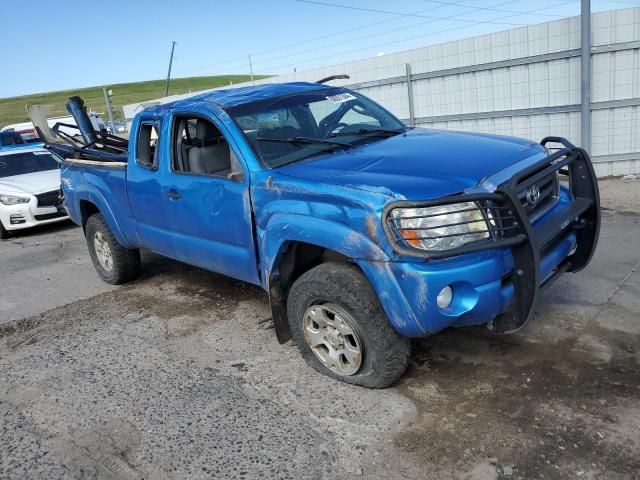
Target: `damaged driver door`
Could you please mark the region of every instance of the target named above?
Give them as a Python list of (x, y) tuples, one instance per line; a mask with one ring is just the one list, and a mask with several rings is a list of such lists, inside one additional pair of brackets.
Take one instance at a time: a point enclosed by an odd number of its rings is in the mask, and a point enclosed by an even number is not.
[(161, 208), (167, 222), (171, 222), (170, 249), (177, 259), (238, 279), (256, 284), (260, 283), (255, 254), (249, 186), (249, 175), (245, 171), (227, 131), (210, 115), (176, 111), (171, 116), (171, 133), (170, 161), (165, 163), (166, 168), (162, 173), (162, 191)]

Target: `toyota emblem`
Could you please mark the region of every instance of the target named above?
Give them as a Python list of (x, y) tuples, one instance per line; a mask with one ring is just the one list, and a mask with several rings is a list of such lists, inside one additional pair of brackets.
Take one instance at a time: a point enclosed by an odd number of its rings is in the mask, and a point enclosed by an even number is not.
[(533, 206), (537, 204), (540, 198), (540, 191), (538, 186), (534, 184), (534, 185), (529, 188), (526, 193), (526, 197), (527, 203)]

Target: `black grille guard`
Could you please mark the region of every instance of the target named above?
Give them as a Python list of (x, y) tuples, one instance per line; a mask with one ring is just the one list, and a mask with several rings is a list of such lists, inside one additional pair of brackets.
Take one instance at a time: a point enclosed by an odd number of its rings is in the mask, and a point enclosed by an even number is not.
[[(514, 290), (514, 299), (511, 309), (494, 319), (493, 326), (496, 332), (507, 333), (519, 330), (527, 321), (541, 289), (547, 287), (563, 273), (580, 271), (590, 262), (596, 247), (599, 235), (601, 218), (598, 186), (592, 163), (586, 151), (573, 145), (566, 139), (559, 137), (546, 137), (540, 143), (545, 146), (554, 142), (564, 147), (542, 159), (498, 186), (493, 193), (471, 193), (454, 195), (431, 201), (399, 201), (388, 204), (383, 211), (383, 228), (397, 255), (433, 259), (442, 259), (474, 252), (509, 247), (513, 255), (514, 269), (510, 277)], [(440, 206), (462, 202), (473, 202), (487, 206), (480, 208), (499, 218), (499, 234), (485, 240), (444, 251), (429, 251), (410, 248), (399, 235), (391, 216), (393, 210), (399, 208), (416, 208)], [(551, 220), (534, 229), (517, 195), (555, 171), (567, 176), (573, 201)], [(558, 266), (552, 275), (540, 283), (540, 261), (542, 253), (570, 231), (575, 231), (577, 239), (576, 250)]]

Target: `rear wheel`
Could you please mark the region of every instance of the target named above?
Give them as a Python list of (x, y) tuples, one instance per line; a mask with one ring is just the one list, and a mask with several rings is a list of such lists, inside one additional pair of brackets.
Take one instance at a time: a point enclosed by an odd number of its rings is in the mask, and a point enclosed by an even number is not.
[(405, 371), (409, 361), (410, 345), (409, 339), (401, 337), (390, 325), (374, 291), (360, 270), (352, 265), (340, 263), (324, 263), (310, 270), (299, 277), (290, 290), (287, 302), (288, 315), (293, 338), (302, 355), (310, 366), (329, 376), (342, 381), (371, 388), (384, 388), (394, 383)]
[(92, 263), (100, 277), (106, 282), (115, 285), (125, 283), (138, 277), (141, 270), (140, 254), (138, 249), (127, 249), (118, 243), (101, 214), (94, 214), (87, 220), (85, 228), (85, 235)]

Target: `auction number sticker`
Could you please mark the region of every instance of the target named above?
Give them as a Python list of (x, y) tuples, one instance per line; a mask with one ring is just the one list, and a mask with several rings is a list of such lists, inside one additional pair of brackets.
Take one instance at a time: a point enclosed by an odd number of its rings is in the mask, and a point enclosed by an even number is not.
[(341, 93), (339, 94), (326, 96), (326, 98), (335, 104), (341, 104), (343, 103), (351, 100), (355, 100), (356, 98), (355, 96), (349, 93)]

